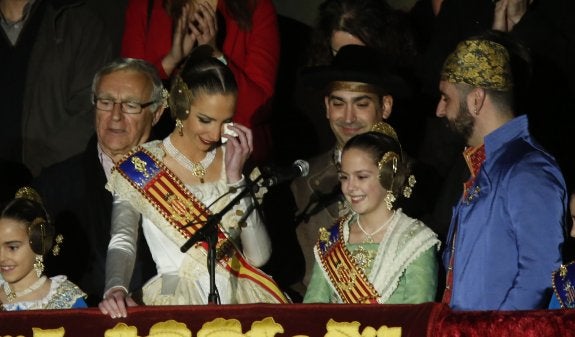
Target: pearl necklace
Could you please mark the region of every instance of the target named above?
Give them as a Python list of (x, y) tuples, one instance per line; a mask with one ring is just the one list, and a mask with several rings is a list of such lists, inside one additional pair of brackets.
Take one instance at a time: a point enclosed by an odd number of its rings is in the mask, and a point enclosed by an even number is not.
[(43, 286), (47, 279), (47, 277), (46, 276), (42, 276), (35, 282), (29, 287), (23, 290), (19, 291), (13, 291), (9, 285), (8, 281), (4, 283), (4, 291), (7, 298), (9, 302), (10, 302), (14, 301), (17, 297), (21, 297), (25, 295), (29, 294)]
[(182, 166), (191, 172), (195, 176), (199, 178), (201, 183), (204, 183), (204, 177), (206, 173), (206, 170), (211, 164), (215, 158), (216, 152), (215, 148), (206, 153), (206, 156), (198, 163), (193, 162), (189, 159), (183, 154), (171, 143), (170, 135), (163, 140), (163, 144), (165, 149), (167, 153), (171, 156)]
[(363, 243), (374, 243), (373, 236), (375, 235), (385, 228), (386, 228), (386, 226), (391, 220), (395, 214), (395, 210), (392, 215), (379, 227), (374, 231), (370, 233), (367, 233), (366, 231), (362, 226), (360, 222), (360, 217), (358, 214), (357, 220), (357, 224), (362, 233), (365, 235), (365, 240), (364, 238)]

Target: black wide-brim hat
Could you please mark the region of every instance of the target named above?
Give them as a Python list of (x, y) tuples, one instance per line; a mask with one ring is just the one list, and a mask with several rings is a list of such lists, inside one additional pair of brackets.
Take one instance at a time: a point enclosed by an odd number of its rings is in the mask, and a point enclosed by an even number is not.
[(336, 81), (365, 83), (379, 87), (385, 92), (397, 98), (404, 98), (410, 96), (411, 91), (407, 83), (403, 78), (386, 66), (385, 58), (378, 53), (375, 49), (369, 47), (356, 45), (347, 45), (340, 48), (332, 61), (331, 65), (323, 66), (317, 66), (304, 68), (301, 72), (301, 77), (305, 85), (309, 86), (316, 89), (325, 89), (328, 84)]

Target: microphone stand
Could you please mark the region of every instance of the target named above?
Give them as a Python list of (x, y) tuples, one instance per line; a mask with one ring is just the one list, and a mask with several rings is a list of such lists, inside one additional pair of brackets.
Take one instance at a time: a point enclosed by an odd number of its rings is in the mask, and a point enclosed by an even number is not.
[[(243, 189), (221, 210), (208, 216), (206, 223), (191, 237), (184, 243), (180, 249), (180, 251), (184, 253), (188, 251), (195, 243), (203, 241), (207, 242), (208, 246), (207, 266), (209, 274), (210, 290), (208, 297), (208, 304), (220, 304), (220, 300), (215, 281), (216, 251), (216, 246), (218, 239), (218, 225), (225, 214), (229, 212), (238, 202), (254, 189), (256, 192), (259, 187), (257, 184), (263, 177), (261, 174), (257, 179), (253, 181), (246, 179), (247, 182)], [(188, 223), (188, 225), (192, 225), (194, 223)]]

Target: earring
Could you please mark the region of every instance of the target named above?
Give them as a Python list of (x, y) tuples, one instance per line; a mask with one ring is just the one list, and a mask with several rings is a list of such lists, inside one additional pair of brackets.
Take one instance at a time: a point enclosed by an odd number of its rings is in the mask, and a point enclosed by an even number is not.
[(415, 176), (414, 175), (410, 175), (408, 179), (408, 186), (405, 186), (403, 190), (403, 196), (406, 198), (410, 198), (412, 193), (412, 190), (416, 182)]
[(396, 198), (392, 192), (390, 191), (392, 190), (388, 190), (384, 200), (386, 204), (386, 208), (391, 211), (393, 208), (393, 204), (396, 200)]
[(55, 244), (53, 248), (52, 249), (52, 253), (54, 256), (58, 256), (60, 252), (60, 246), (63, 242), (64, 238), (63, 238), (62, 234), (58, 234), (55, 239)]
[(176, 127), (178, 128), (178, 132), (180, 136), (183, 136), (183, 124), (181, 120), (180, 119), (176, 119)]
[(38, 277), (40, 277), (42, 274), (44, 270), (43, 257), (42, 255), (36, 255), (35, 261), (33, 265), (33, 267)]

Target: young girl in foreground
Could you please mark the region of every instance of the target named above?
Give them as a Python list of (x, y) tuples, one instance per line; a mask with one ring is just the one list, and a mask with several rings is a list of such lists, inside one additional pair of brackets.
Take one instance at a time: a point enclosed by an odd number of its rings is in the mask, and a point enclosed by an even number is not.
[(416, 178), (411, 176), (395, 132), (388, 124), (382, 123), (377, 126), (378, 132), (373, 131), (355, 136), (348, 141), (343, 148), (340, 172), (341, 189), (351, 210), (330, 229), (321, 231), (319, 240), (315, 247), (316, 264), (304, 299), (306, 303), (318, 302), (345, 303), (420, 303), (434, 300), (437, 284), (437, 262), (435, 250), (439, 243), (434, 233), (420, 221), (407, 217), (397, 206), (396, 200), (401, 196), (409, 197)]
[[(18, 191), (15, 198), (3, 210), (0, 216), (0, 273), (2, 277), (0, 281), (0, 301), (2, 305), (0, 309), (5, 311), (40, 309), (56, 309), (79, 308), (87, 306), (83, 298), (85, 294), (75, 285), (67, 280), (65, 276), (56, 276), (48, 279), (44, 274), (43, 256), (52, 248), (54, 236), (54, 228), (51, 224), (36, 192), (30, 188), (26, 187)], [(53, 254), (57, 254), (55, 249)]]

